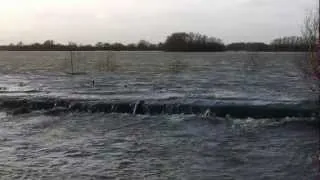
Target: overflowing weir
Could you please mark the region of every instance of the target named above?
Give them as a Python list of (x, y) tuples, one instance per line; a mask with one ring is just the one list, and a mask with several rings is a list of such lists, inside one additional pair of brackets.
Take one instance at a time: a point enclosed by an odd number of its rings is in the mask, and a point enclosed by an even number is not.
[(152, 115), (165, 114), (203, 114), (207, 111), (210, 110), (215, 116), (224, 117), (228, 115), (238, 118), (245, 118), (249, 117), (256, 118), (272, 118), (295, 117), (309, 117), (318, 115), (319, 109), (315, 104), (305, 102), (297, 104), (264, 104), (260, 105), (240, 103), (201, 103), (197, 102), (191, 103), (166, 102), (156, 101), (144, 101), (142, 100), (133, 102), (115, 101), (111, 101), (109, 102), (96, 100), (92, 101), (69, 99), (39, 98), (34, 99), (14, 98), (0, 98), (0, 107), (14, 114), (23, 114), (38, 110), (44, 110), (49, 114), (53, 115), (65, 112), (69, 112), (112, 113), (146, 114)]

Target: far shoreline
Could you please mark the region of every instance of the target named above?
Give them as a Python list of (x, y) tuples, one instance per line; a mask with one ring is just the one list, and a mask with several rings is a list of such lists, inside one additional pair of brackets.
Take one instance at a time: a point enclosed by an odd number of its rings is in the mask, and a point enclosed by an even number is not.
[(79, 49), (73, 50), (69, 50), (63, 49), (65, 50), (50, 49), (40, 50), (36, 49), (32, 50), (27, 50), (23, 49), (19, 50), (16, 49), (14, 50), (0, 49), (0, 52), (156, 52), (179, 53), (215, 53), (234, 52), (240, 52), (238, 53), (245, 52), (268, 52), (275, 53), (280, 52), (303, 53), (307, 53), (311, 51), (290, 51), (286, 50), (280, 51), (271, 51), (273, 50), (265, 51), (250, 51), (246, 50), (236, 51), (232, 50), (218, 51), (174, 51), (156, 50), (102, 50), (98, 49), (92, 50), (83, 50)]

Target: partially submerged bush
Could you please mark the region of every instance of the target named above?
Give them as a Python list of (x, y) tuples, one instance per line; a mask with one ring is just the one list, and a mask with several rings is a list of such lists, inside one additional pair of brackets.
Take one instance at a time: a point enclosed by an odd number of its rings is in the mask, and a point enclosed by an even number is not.
[(96, 64), (96, 68), (101, 72), (112, 72), (116, 71), (119, 67), (119, 66), (116, 61), (115, 54), (112, 52), (107, 52), (105, 55), (105, 57), (101, 59), (97, 60)]
[[(254, 72), (259, 71), (261, 67), (261, 63), (263, 63), (263, 60), (262, 62), (261, 58), (258, 53), (248, 53), (247, 60), (246, 58), (243, 65), (243, 69), (247, 72)], [(260, 62), (259, 60), (260, 58)]]
[(177, 58), (175, 58), (168, 64), (168, 68), (166, 68), (170, 71), (168, 72), (175, 73), (179, 73), (184, 71), (188, 68), (188, 64), (185, 62)]
[(66, 55), (63, 63), (62, 64), (64, 70), (68, 73), (73, 74), (71, 75), (81, 74), (85, 74), (86, 69), (84, 68), (86, 67), (85, 62), (86, 64), (84, 54), (80, 53), (82, 52), (68, 51)]

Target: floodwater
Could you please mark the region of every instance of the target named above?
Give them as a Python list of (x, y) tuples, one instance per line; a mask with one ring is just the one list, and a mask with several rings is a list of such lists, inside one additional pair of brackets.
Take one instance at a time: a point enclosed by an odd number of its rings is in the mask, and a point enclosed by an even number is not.
[[(318, 170), (315, 158), (318, 148), (319, 137), (318, 120), (313, 112), (314, 117), (290, 116), (294, 114), (302, 114), (300, 108), (282, 112), (283, 116), (272, 117), (275, 113), (270, 108), (272, 104), (278, 107), (301, 104), (308, 109), (303, 103), (315, 100), (316, 94), (313, 90), (314, 80), (305, 76), (303, 64), (306, 55), (302, 53), (247, 53), (243, 52), (209, 53), (120, 52), (72, 52), (72, 69), (69, 52), (2, 52), (0, 54), (0, 112), (0, 178), (5, 179), (238, 179), (316, 179)], [(226, 117), (214, 117), (218, 106)], [(252, 112), (252, 108), (259, 105), (259, 111)], [(257, 114), (268, 118), (251, 118)], [(246, 117), (236, 117), (244, 112)], [(77, 75), (71, 75), (72, 70)]]

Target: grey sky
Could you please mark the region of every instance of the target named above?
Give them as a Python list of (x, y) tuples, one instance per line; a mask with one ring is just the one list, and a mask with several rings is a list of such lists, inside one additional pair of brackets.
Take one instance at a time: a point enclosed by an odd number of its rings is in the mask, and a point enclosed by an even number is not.
[(58, 42), (65, 43), (69, 41), (86, 44), (100, 41), (107, 42), (120, 42), (125, 43), (136, 42), (142, 39), (157, 43), (165, 40), (166, 36), (173, 32), (199, 32), (210, 36), (214, 36), (222, 39), (226, 44), (235, 41), (260, 41), (269, 42), (274, 38), (282, 36), (299, 35), (304, 17), (308, 10), (316, 9), (318, 0), (0, 0), (0, 44), (15, 43), (21, 40), (26, 43), (35, 42), (42, 42), (47, 39), (52, 39)]

